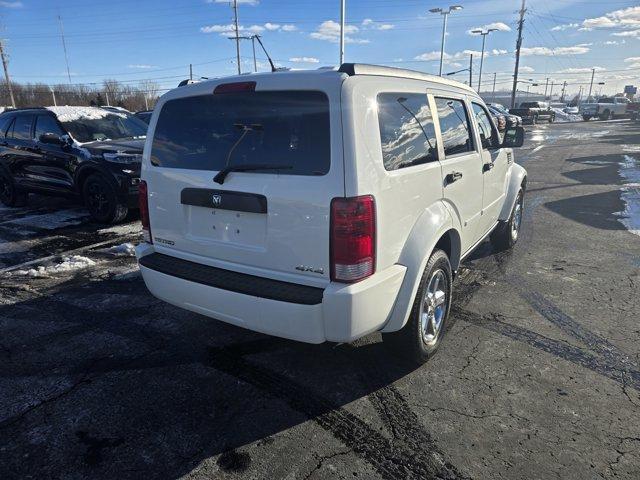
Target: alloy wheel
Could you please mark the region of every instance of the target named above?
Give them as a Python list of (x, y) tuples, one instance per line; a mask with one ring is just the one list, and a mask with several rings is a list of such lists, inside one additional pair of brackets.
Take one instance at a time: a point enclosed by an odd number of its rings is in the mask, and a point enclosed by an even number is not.
[(442, 329), (448, 306), (448, 293), (449, 285), (445, 274), (443, 270), (439, 269), (434, 271), (428, 281), (420, 307), (420, 326), (422, 339), (424, 343), (430, 346), (437, 342)]

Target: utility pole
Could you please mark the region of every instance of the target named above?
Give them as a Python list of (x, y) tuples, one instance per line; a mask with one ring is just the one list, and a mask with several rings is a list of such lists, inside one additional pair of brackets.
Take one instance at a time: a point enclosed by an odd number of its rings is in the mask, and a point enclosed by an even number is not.
[(257, 65), (256, 56), (255, 43), (256, 37), (259, 35), (252, 35), (251, 37), (253, 54), (254, 68), (254, 72), (257, 72)]
[(49, 87), (52, 95), (53, 103), (54, 106), (57, 106), (57, 103), (54, 89), (51, 86)]
[(62, 19), (60, 15), (58, 15), (58, 18), (60, 27), (61, 37), (66, 65), (66, 69), (67, 71), (69, 84), (71, 84), (72, 83), (70, 73), (66, 44), (65, 39)]
[(473, 54), (470, 54), (470, 58), (469, 73), (469, 85), (472, 89), (472, 82), (473, 64)]
[(553, 80), (551, 83), (551, 87), (549, 95), (549, 99), (550, 101), (552, 100), (553, 90), (555, 83)]
[(560, 101), (563, 102), (564, 102), (565, 98), (565, 92), (567, 84), (567, 83), (565, 80), (563, 83), (563, 87)]
[(518, 24), (518, 37), (516, 47), (516, 60), (515, 65), (513, 87), (511, 99), (511, 108), (515, 108), (516, 93), (517, 89), (518, 78), (521, 48), (522, 44), (522, 36), (524, 24), (524, 18), (526, 11), (525, 4), (526, 0), (522, 0), (522, 6), (520, 12), (520, 18)]
[(544, 93), (545, 101), (547, 98), (547, 94), (549, 83), (549, 79), (547, 76), (546, 80), (545, 89), (545, 95)]
[(2, 39), (0, 39), (0, 56), (2, 61), (4, 72), (9, 94), (12, 107), (16, 109), (16, 104), (14, 96), (11, 82), (8, 70), (8, 63), (4, 51), (3, 46)]
[(344, 62), (344, 51), (345, 37), (344, 33), (345, 27), (345, 18), (346, 0), (341, 0), (340, 19), (340, 33), (339, 50), (340, 48), (339, 55), (339, 66)]
[(237, 70), (239, 75), (241, 74), (240, 43), (239, 33), (238, 14), (237, 0), (233, 0), (234, 17), (235, 31), (236, 48), (237, 60)]
[(496, 103), (495, 102), (495, 96), (496, 82), (496, 78), (497, 74), (498, 73), (494, 72), (493, 85), (492, 98), (492, 102)]
[(595, 68), (592, 68), (592, 73), (590, 85), (588, 99), (587, 97), (587, 102), (589, 102), (592, 94), (592, 90), (594, 81), (595, 72)]

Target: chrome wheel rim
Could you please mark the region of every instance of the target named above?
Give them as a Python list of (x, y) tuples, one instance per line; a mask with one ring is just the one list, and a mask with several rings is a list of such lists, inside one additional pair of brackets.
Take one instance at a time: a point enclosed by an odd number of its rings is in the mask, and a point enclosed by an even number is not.
[(519, 233), (519, 229), (521, 224), (522, 216), (522, 199), (520, 198), (516, 204), (514, 208), (513, 217), (511, 225), (511, 233), (513, 241), (517, 240)]
[(420, 323), (422, 340), (426, 345), (431, 346), (437, 342), (443, 325), (447, 310), (448, 304), (448, 284), (444, 270), (438, 269), (432, 273), (424, 293), (420, 307)]

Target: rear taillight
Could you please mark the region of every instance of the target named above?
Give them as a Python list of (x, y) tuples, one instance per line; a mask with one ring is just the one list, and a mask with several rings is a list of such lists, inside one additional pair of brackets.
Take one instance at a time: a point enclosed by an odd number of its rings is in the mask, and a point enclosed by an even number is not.
[(139, 184), (139, 188), (138, 192), (139, 198), (139, 209), (143, 232), (143, 238), (145, 242), (149, 243), (153, 243), (151, 233), (149, 214), (148, 201), (148, 192), (147, 183), (142, 179)]
[(361, 280), (373, 274), (375, 270), (375, 235), (376, 231), (375, 208), (375, 201), (371, 195), (348, 198), (334, 198), (331, 203), (331, 237), (331, 281), (350, 283)]

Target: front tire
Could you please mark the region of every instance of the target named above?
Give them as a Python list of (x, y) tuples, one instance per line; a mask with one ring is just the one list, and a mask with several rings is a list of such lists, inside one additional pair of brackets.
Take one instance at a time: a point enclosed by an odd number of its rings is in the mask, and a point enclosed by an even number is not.
[(395, 353), (406, 358), (413, 363), (422, 364), (434, 355), (438, 348), (446, 331), (451, 301), (452, 271), (450, 262), (446, 253), (441, 250), (435, 250), (429, 259), (422, 275), (408, 322), (402, 329), (397, 332), (383, 334), (383, 339), (386, 345), (391, 347)]
[(491, 233), (490, 240), (496, 251), (503, 251), (512, 248), (517, 242), (520, 235), (520, 231), (524, 209), (524, 191), (521, 186), (513, 208), (509, 218), (506, 222), (500, 222), (493, 232)]
[(128, 212), (128, 207), (119, 200), (117, 193), (114, 187), (108, 182), (106, 178), (99, 174), (92, 174), (86, 180), (83, 185), (83, 197), (85, 204), (92, 218), (99, 223), (112, 224), (118, 223), (124, 219)]
[(17, 207), (26, 206), (28, 199), (28, 193), (26, 192), (19, 191), (11, 178), (4, 174), (0, 174), (0, 202), (8, 207)]

